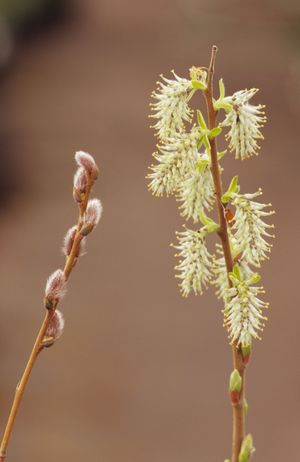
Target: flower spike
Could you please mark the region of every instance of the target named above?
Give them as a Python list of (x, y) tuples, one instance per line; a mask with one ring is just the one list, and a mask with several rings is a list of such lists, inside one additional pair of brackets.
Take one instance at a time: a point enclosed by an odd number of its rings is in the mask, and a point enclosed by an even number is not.
[(198, 157), (198, 150), (197, 145), (198, 139), (197, 132), (194, 128), (189, 134), (184, 133), (180, 135), (179, 134), (167, 140), (165, 145), (159, 146), (159, 152), (155, 153), (154, 157), (159, 163), (150, 166), (150, 172), (146, 177), (151, 180), (149, 184), (149, 190), (156, 196), (168, 195), (176, 193), (183, 177), (187, 174), (195, 170)]
[(257, 89), (238, 91), (231, 97), (232, 109), (227, 115), (221, 125), (225, 127), (227, 126), (231, 128), (225, 138), (229, 141), (229, 149), (235, 152), (235, 159), (239, 158), (244, 159), (258, 154), (259, 147), (257, 141), (259, 139), (263, 139), (263, 136), (260, 130), (264, 125), (266, 121), (265, 114), (263, 110), (264, 106), (260, 105), (256, 106), (249, 104), (249, 100), (257, 93)]
[(179, 184), (177, 198), (181, 203), (179, 210), (181, 211), (181, 215), (187, 219), (192, 218), (194, 223), (199, 222), (201, 213), (205, 210), (211, 210), (215, 199), (213, 182), (210, 167), (210, 163), (207, 154), (199, 154), (199, 159), (195, 167), (188, 172)]
[(234, 287), (226, 289), (224, 295), (225, 302), (224, 315), (224, 323), (227, 328), (231, 342), (235, 342), (243, 347), (247, 347), (251, 344), (252, 338), (259, 339), (258, 331), (262, 331), (264, 326), (264, 322), (267, 318), (262, 315), (262, 310), (268, 307), (268, 304), (259, 299), (258, 295), (265, 292), (262, 287), (251, 286), (259, 279), (255, 272), (248, 280), (239, 280), (232, 272), (230, 278)]
[(234, 218), (235, 222), (232, 227), (237, 246), (241, 251), (243, 260), (256, 267), (260, 267), (260, 262), (268, 258), (267, 254), (271, 251), (272, 245), (265, 240), (265, 237), (269, 237), (274, 238), (273, 234), (268, 233), (267, 229), (273, 229), (274, 225), (267, 224), (263, 220), (263, 218), (274, 214), (274, 210), (264, 210), (270, 207), (271, 204), (265, 204), (254, 201), (254, 199), (262, 194), (262, 190), (258, 190), (255, 194), (232, 194), (232, 205), (237, 209)]
[(163, 82), (158, 82), (158, 87), (157, 91), (152, 93), (152, 97), (157, 101), (151, 104), (151, 108), (154, 113), (151, 117), (158, 120), (154, 127), (157, 131), (157, 135), (160, 140), (163, 141), (185, 131), (184, 122), (191, 122), (193, 111), (189, 108), (188, 103), (195, 91), (191, 81), (176, 75), (173, 70), (174, 79), (171, 80), (161, 76)]
[(181, 294), (186, 298), (193, 289), (195, 294), (203, 294), (203, 287), (207, 287), (209, 281), (211, 277), (211, 273), (210, 269), (212, 261), (212, 257), (206, 247), (205, 240), (207, 233), (205, 226), (198, 231), (194, 231), (186, 228), (183, 232), (177, 232), (178, 245), (173, 245), (175, 249), (179, 250), (177, 256), (181, 259), (175, 269), (180, 273), (175, 276), (181, 280), (180, 285)]

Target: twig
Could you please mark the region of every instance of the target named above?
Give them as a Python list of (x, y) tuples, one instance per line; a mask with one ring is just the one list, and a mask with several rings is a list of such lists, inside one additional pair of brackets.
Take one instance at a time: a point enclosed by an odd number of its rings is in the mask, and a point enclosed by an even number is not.
[[(58, 300), (50, 309), (48, 308), (27, 363), (21, 378), (16, 388), (14, 399), (12, 405), (1, 443), (0, 450), (0, 462), (4, 462), (6, 457), (7, 450), (17, 414), (30, 376), (39, 354), (44, 349), (43, 341), (51, 320), (55, 314), (58, 302)], [(78, 202), (79, 216), (76, 231), (73, 239), (71, 248), (66, 260), (63, 272), (65, 281), (67, 281), (77, 261), (80, 251), (81, 242), (87, 233), (83, 233), (83, 220), (88, 204), (93, 185), (98, 173), (98, 169), (92, 157), (86, 153), (78, 152), (76, 156), (77, 163), (81, 153), (81, 157), (85, 162), (85, 167), (90, 166), (90, 172), (85, 168), (84, 176), (82, 176), (86, 182), (84, 185), (84, 192), (77, 190), (77, 196), (80, 192), (82, 201), (74, 199)], [(93, 226), (89, 228), (88, 232), (90, 232), (97, 222), (95, 222)]]
[[(213, 178), (218, 210), (219, 223), (220, 227), (218, 233), (220, 237), (228, 274), (233, 271), (234, 265), (230, 247), (228, 232), (227, 223), (221, 198), (223, 194), (217, 150), (216, 138), (210, 139), (211, 155), (211, 170)], [(245, 432), (243, 404), (245, 381), (245, 367), (243, 360), (241, 349), (237, 347), (236, 343), (233, 343), (232, 350), (234, 369), (238, 370), (242, 380), (241, 398), (238, 403), (232, 403), (233, 409), (233, 422), (232, 445), (232, 457), (231, 462), (238, 462), (239, 453)], [(212, 48), (210, 64), (208, 69), (207, 82), (207, 89), (204, 93), (206, 102), (209, 125), (209, 130), (217, 126), (217, 111), (215, 111), (213, 103), (213, 78), (217, 47), (213, 46)], [(230, 280), (228, 276), (229, 285), (233, 286)]]

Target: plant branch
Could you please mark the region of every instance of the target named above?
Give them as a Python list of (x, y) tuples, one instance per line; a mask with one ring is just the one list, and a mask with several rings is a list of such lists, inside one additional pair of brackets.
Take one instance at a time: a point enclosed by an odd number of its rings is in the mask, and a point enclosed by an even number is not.
[[(28, 382), (33, 368), (39, 354), (43, 349), (43, 345), (42, 343), (48, 327), (57, 307), (57, 305), (52, 309), (47, 310), (45, 317), (43, 321), (27, 363), (21, 378), (16, 388), (15, 395), (1, 443), (0, 450), (0, 462), (4, 462), (6, 457), (7, 449), (18, 411)], [(86, 210), (94, 179), (89, 177), (88, 181), (86, 193), (84, 200), (79, 205), (79, 215), (76, 233), (73, 242), (71, 250), (69, 255), (66, 259), (64, 271), (65, 278), (67, 281), (78, 259), (80, 244), (83, 237), (80, 233), (83, 215)]]
[[(210, 139), (211, 157), (211, 170), (214, 184), (219, 221), (219, 227), (218, 235), (220, 237), (228, 274), (232, 272), (234, 264), (230, 246), (227, 223), (221, 198), (223, 194), (219, 163), (217, 149), (216, 138)], [(238, 370), (242, 380), (241, 398), (237, 404), (232, 403), (233, 409), (233, 423), (232, 446), (232, 457), (231, 462), (238, 462), (239, 453), (245, 432), (244, 427), (244, 420), (243, 401), (245, 382), (245, 366), (243, 362), (242, 353), (235, 343), (232, 344), (232, 350), (234, 369)], [(214, 68), (217, 50), (216, 46), (212, 47), (210, 64), (208, 69), (207, 82), (207, 88), (204, 93), (207, 109), (209, 129), (214, 129), (217, 125), (217, 116), (218, 112), (214, 109), (213, 100), (213, 82)], [(229, 285), (233, 285), (228, 277)]]

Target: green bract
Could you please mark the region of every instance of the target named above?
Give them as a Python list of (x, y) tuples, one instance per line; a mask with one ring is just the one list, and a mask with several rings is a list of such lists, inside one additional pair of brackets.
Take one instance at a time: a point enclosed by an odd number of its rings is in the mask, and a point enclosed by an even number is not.
[(234, 370), (231, 374), (230, 378), (229, 389), (230, 392), (240, 392), (242, 387), (242, 379), (237, 369), (234, 369)]

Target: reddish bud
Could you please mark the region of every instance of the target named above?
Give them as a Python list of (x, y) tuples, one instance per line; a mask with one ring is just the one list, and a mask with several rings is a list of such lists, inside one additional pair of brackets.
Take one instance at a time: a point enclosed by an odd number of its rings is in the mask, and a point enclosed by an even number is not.
[(75, 155), (75, 159), (77, 163), (80, 167), (83, 167), (86, 171), (94, 180), (97, 179), (98, 173), (98, 168), (94, 159), (91, 155), (83, 151), (77, 151)]
[(241, 396), (240, 397), (240, 392), (238, 391), (233, 391), (231, 392), (230, 393), (230, 398), (232, 403), (234, 404), (238, 404), (240, 400)]
[(45, 307), (48, 309), (53, 309), (61, 298), (65, 295), (66, 289), (66, 279), (64, 273), (61, 269), (58, 269), (48, 278), (45, 291)]

